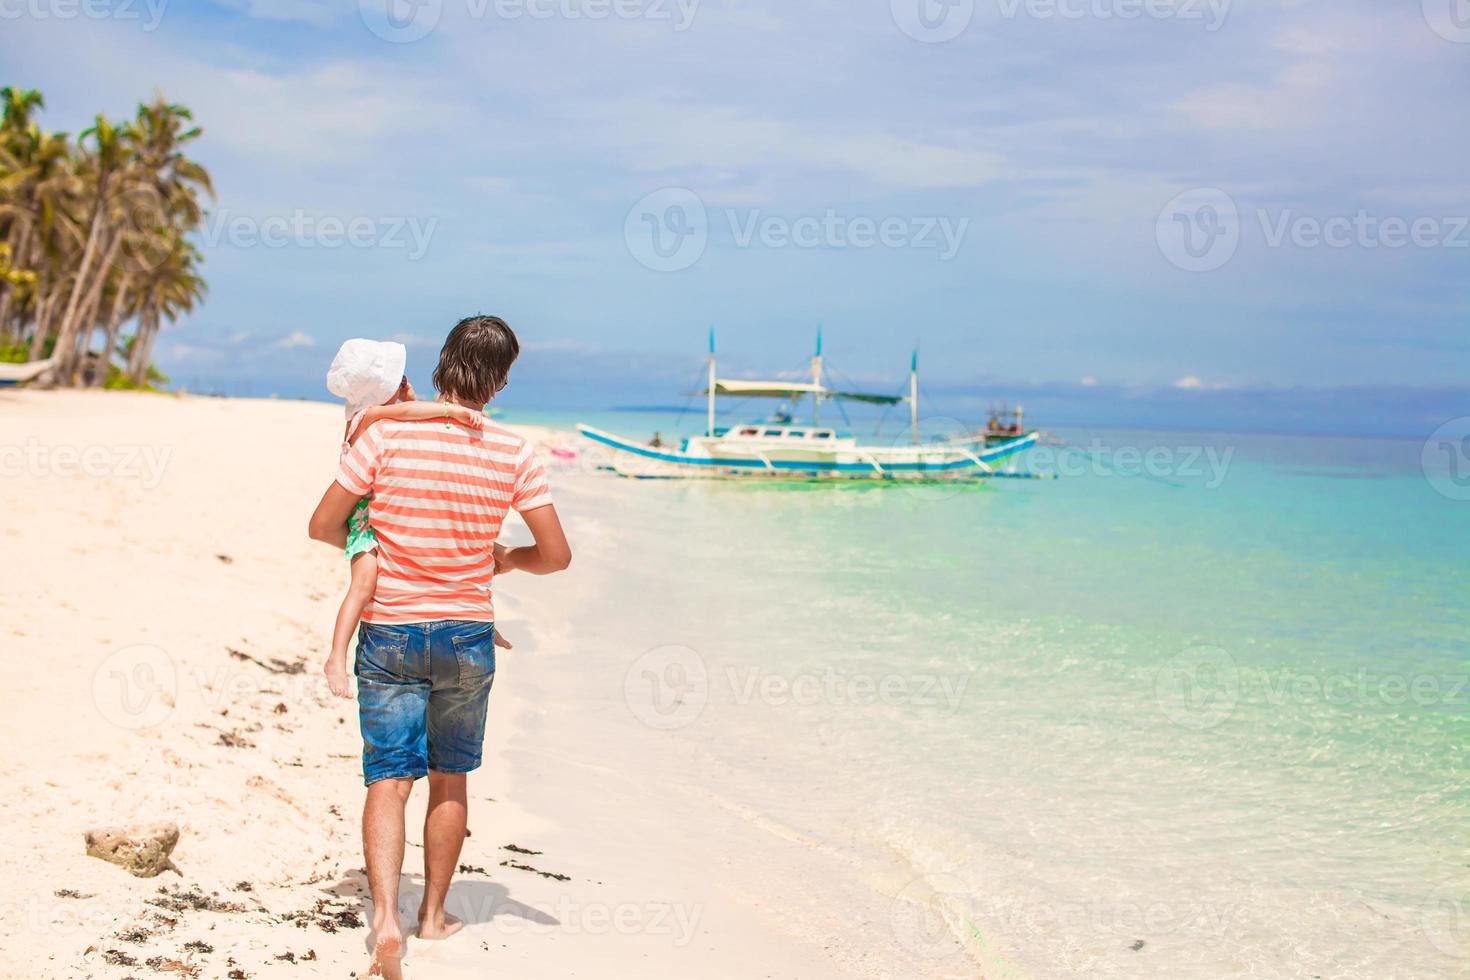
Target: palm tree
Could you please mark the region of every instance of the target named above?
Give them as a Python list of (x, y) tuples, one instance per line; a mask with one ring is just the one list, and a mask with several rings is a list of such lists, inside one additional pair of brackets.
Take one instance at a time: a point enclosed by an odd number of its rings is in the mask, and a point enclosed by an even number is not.
[(35, 273), (35, 282), (0, 289), (0, 337), (18, 340), (23, 336), (25, 324), (36, 319), (59, 270), (65, 267), (68, 254), (80, 245), (81, 236), (73, 218), (81, 185), (75, 174), (72, 149), (66, 135), (45, 133), (33, 125), (23, 140), (11, 140), (0, 146), (0, 225), (5, 225), (15, 267)]
[(94, 125), (81, 134), (81, 141), (92, 140), (91, 152), (82, 157), (81, 173), (90, 210), (87, 239), (57, 328), (56, 351), (61, 359), (57, 374), (65, 383), (74, 383), (80, 362), (77, 340), (82, 324), (83, 302), (90, 303), (99, 292), (122, 244), (122, 233), (116, 222), (125, 207), (124, 196), (139, 176), (131, 145), (133, 134), (128, 127), (117, 127), (99, 114)]
[(146, 381), (156, 337), (163, 320), (174, 321), (182, 314), (192, 311), (207, 292), (207, 285), (197, 271), (203, 257), (196, 247), (181, 236), (173, 236), (166, 257), (139, 283), (139, 325), (130, 345), (127, 371), (129, 380), (135, 385), (142, 385)]
[[(139, 106), (135, 118), (118, 125), (99, 115), (74, 145), (65, 134), (44, 132), (32, 118), (45, 104), (38, 92), (11, 87), (0, 89), (0, 350), (24, 342), (32, 360), (53, 352), (62, 360), (57, 376), (62, 384), (106, 382), (114, 355), (124, 354), (127, 375), (141, 384), (149, 378), (149, 360), (160, 326), (190, 311), (206, 292), (198, 270), (204, 258), (188, 239), (205, 218), (203, 197), (214, 198), (211, 177), (185, 150), (201, 133), (187, 108), (158, 96)], [(135, 334), (124, 342), (123, 327), (136, 320)], [(103, 337), (100, 351), (93, 348), (98, 331)]]

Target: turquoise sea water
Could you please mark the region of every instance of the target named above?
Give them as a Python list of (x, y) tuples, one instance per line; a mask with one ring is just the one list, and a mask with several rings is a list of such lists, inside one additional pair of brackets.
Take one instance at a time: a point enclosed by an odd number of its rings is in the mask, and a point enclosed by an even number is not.
[[(1086, 452), (1050, 448), (1033, 462), (1063, 478), (954, 487), (847, 487), (610, 480), (629, 572), (611, 584), (632, 658), (652, 649), (654, 675), (671, 688), (676, 731), (719, 763), (732, 794), (778, 823), (855, 856), (855, 873), (896, 899), (892, 935), (945, 976), (1374, 978), (1470, 976), (1470, 655), (1470, 506), (1446, 469), (1424, 468), (1422, 442), (1199, 433), (1060, 430), (1055, 435)], [(613, 415), (589, 421), (631, 434), (673, 429), (668, 418)], [(567, 425), (566, 418), (518, 416), (511, 420)], [(674, 584), (650, 570), (687, 568)], [(701, 710), (680, 721), (681, 702)]]

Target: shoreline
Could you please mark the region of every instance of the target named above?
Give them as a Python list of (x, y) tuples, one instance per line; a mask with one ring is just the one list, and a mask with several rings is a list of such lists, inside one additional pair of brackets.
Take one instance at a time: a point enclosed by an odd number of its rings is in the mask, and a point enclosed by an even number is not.
[[(14, 870), (0, 900), (15, 916), (9, 963), (27, 977), (120, 976), (149, 973), (332, 976), (365, 968), (368, 915), (356, 822), (362, 799), (354, 705), (329, 698), (317, 673), (346, 572), (334, 553), (305, 539), (305, 517), (334, 472), (339, 411), (324, 403), (67, 392), (0, 391), (0, 413), (20, 419), (26, 439), (53, 452), (5, 481), (8, 513), (0, 586), (19, 707), (0, 724), (16, 755), (20, 793), (0, 805), (4, 861)], [(443, 945), (409, 940), (408, 977), (475, 976), (513, 963), (516, 977), (689, 975), (745, 978), (753, 961), (772, 977), (963, 976), (894, 943), (888, 901), (858, 882), (861, 860), (788, 833), (740, 805), (721, 802), (719, 769), (694, 762), (678, 735), (645, 727), (618, 697), (627, 665), (613, 637), (595, 627), (628, 611), (597, 613), (602, 577), (618, 574), (617, 496), (631, 487), (557, 467), (552, 485), (579, 559), (572, 573), (547, 580), (510, 576), (496, 588), (501, 622), (517, 649), (500, 652), (483, 767), (470, 778), (470, 832), (449, 904), (469, 925)], [(172, 870), (145, 880), (82, 853), (87, 828), (174, 819), (182, 831)], [(411, 802), (401, 915), (411, 923), (418, 886), (415, 849), (426, 793), (418, 787)], [(531, 438), (552, 445), (565, 435), (535, 428)]]

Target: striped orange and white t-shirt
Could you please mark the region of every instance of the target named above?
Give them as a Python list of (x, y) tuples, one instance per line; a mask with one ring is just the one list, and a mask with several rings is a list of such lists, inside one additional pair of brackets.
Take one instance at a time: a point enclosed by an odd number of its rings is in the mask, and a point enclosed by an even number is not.
[(372, 494), (368, 516), (378, 541), (378, 578), (375, 596), (361, 618), (370, 623), (389, 625), (448, 620), (493, 622), (491, 584), (494, 568), (492, 549), (509, 508), (522, 512), (553, 503), (544, 468), (525, 439), (489, 421), (481, 431), (445, 422), (381, 422), (368, 429), (342, 459), (336, 481), (354, 495)]

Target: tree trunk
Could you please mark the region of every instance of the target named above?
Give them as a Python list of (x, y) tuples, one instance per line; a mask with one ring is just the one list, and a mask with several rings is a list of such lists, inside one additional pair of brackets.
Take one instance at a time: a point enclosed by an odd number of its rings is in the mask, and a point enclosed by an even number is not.
[(123, 239), (121, 232), (113, 235), (91, 286), (84, 299), (77, 320), (75, 348), (72, 352), (73, 372), (67, 378), (68, 383), (76, 385), (80, 379), (80, 370), (86, 355), (90, 351), (97, 324), (97, 315), (102, 293)]
[(130, 284), (130, 275), (125, 271), (120, 279), (106, 326), (106, 332), (101, 369), (94, 378), (93, 387), (99, 387), (104, 383), (110, 370), (112, 359), (117, 347), (118, 338), (122, 322), (121, 316)]
[(99, 183), (96, 204), (80, 267), (59, 326), (55, 351), (62, 359), (57, 373), (59, 378), (69, 382), (75, 372), (75, 360), (72, 349), (75, 340), (80, 302), (89, 285), (88, 281), (100, 243), (107, 197), (107, 183), (105, 179)]
[(64, 281), (55, 283), (44, 296), (38, 297), (37, 310), (37, 325), (31, 343), (28, 360), (40, 360), (44, 352), (45, 342), (50, 333), (50, 325), (61, 297)]
[(139, 323), (130, 354), (129, 367), (129, 380), (136, 385), (142, 385), (146, 380), (160, 317), (156, 305), (150, 302), (139, 317)]

